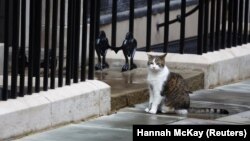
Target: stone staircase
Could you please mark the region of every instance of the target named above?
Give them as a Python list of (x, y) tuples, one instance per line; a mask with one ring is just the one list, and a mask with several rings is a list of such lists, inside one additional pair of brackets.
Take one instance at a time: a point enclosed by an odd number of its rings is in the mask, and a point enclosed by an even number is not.
[[(120, 68), (118, 68), (114, 67), (114, 68), (107, 69), (102, 71), (96, 71), (96, 79), (103, 81), (106, 83), (111, 86), (111, 110), (114, 111), (118, 110), (127, 106), (129, 106), (147, 101), (149, 96), (148, 89), (146, 82), (147, 74), (147, 68), (139, 68), (131, 71), (125, 72), (121, 72)], [(204, 88), (204, 76), (203, 72), (199, 71), (179, 70), (170, 70), (170, 71), (178, 73), (182, 75), (186, 81), (188, 85), (192, 91), (198, 90)]]

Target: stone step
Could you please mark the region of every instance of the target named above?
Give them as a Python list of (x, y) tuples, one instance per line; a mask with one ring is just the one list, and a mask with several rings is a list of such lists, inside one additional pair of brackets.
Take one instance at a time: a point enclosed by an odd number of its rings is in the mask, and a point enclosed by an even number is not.
[[(114, 111), (118, 110), (127, 106), (129, 106), (147, 101), (149, 96), (147, 82), (146, 84), (147, 72), (147, 68), (139, 68), (131, 71), (125, 72), (121, 72), (120, 68), (112, 68), (101, 71), (96, 71), (96, 79), (106, 82), (107, 84), (111, 86), (111, 110)], [(179, 70), (170, 70), (170, 71), (178, 73), (183, 76), (187, 83), (191, 91), (199, 90), (204, 88), (204, 76), (203, 72), (199, 71)]]

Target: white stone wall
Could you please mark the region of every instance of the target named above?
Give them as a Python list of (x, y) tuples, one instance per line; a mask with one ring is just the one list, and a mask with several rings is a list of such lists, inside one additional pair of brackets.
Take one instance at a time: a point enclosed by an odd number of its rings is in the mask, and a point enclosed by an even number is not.
[(38, 94), (34, 94), (23, 98), (18, 98), (14, 100), (11, 99), (5, 102), (0, 100), (0, 140), (7, 139), (12, 137), (16, 137), (48, 128), (64, 124), (89, 119), (87, 118), (109, 114), (111, 108), (110, 103), (110, 86), (100, 81), (92, 80), (93, 81), (88, 81), (77, 84), (72, 84), (71, 86), (67, 86), (46, 92), (42, 92)]

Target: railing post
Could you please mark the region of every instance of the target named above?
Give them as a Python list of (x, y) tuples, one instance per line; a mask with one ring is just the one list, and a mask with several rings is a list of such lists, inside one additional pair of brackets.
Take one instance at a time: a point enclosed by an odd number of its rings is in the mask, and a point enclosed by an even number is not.
[(45, 16), (45, 35), (44, 52), (44, 75), (43, 86), (43, 90), (46, 91), (48, 90), (48, 82), (49, 66), (49, 52), (50, 44), (49, 46), (50, 25), (50, 9), (51, 7), (50, 0), (46, 0), (46, 4), (44, 5), (46, 5)]
[(34, 37), (35, 35), (34, 45), (35, 57), (34, 55), (35, 59), (35, 65), (34, 63), (35, 71), (34, 69), (36, 79), (35, 82), (35, 91), (36, 93), (40, 92), (40, 64), (41, 48), (41, 27), (42, 23), (40, 22), (42, 22), (41, 17), (42, 17), (41, 13), (42, 9), (42, 0), (36, 0), (36, 4), (35, 25), (35, 33)]
[(72, 22), (71, 39), (71, 43), (70, 41), (71, 47), (71, 57), (72, 55), (71, 62), (71, 70), (72, 68), (71, 73), (71, 79), (74, 78), (75, 69), (74, 71), (74, 69), (76, 64), (75, 63), (75, 48), (76, 50), (75, 43), (75, 30), (76, 32), (75, 27), (75, 16), (76, 16), (75, 14), (76, 10), (75, 12), (76, 7), (75, 9), (76, 5), (76, 0), (72, 0), (72, 14), (71, 18)]
[(244, 0), (240, 0), (239, 7), (239, 19), (238, 34), (238, 43), (236, 44), (241, 45), (242, 45), (243, 30), (243, 16), (244, 4)]
[(181, 5), (181, 19), (180, 34), (180, 51), (178, 51), (182, 54), (184, 53), (185, 39), (185, 30), (186, 20), (185, 16), (186, 12), (186, 0), (182, 0)]
[(95, 32), (96, 38), (97, 38), (99, 34), (100, 26), (100, 3), (101, 5), (100, 0), (96, 0), (96, 26), (95, 30), (96, 34)]
[(28, 63), (29, 61), (28, 66), (28, 87), (27, 94), (31, 95), (33, 91), (33, 71), (34, 71), (33, 67), (34, 63), (33, 58), (34, 54), (33, 50), (34, 52), (34, 40), (35, 24), (35, 0), (30, 0), (30, 21), (29, 38), (29, 56)]
[(199, 0), (199, 7), (198, 22), (198, 34), (197, 49), (197, 54), (202, 55), (203, 51), (203, 25), (204, 21), (203, 23), (204, 4), (204, 0)]
[(130, 0), (130, 9), (129, 22), (129, 32), (134, 33), (134, 0)]
[(1, 99), (5, 101), (7, 100), (9, 96), (8, 91), (8, 66), (9, 58), (8, 60), (9, 56), (9, 0), (5, 0), (5, 16), (4, 27), (5, 25), (4, 30), (4, 58), (3, 75), (3, 86), (2, 95)]
[(209, 0), (205, 0), (205, 6), (204, 13), (205, 11), (204, 18), (204, 32), (203, 47), (203, 52), (206, 53), (207, 53), (208, 47), (208, 35), (209, 23), (208, 25), (209, 21)]
[(64, 67), (63, 69), (64, 59), (64, 33), (65, 17), (65, 0), (61, 0), (60, 9), (60, 30), (59, 45), (59, 61), (58, 76), (58, 86), (61, 87), (63, 86), (63, 71)]
[(80, 33), (80, 20), (81, 4), (81, 0), (76, 0), (75, 5), (75, 33), (74, 31), (75, 37), (74, 35), (75, 39), (75, 49), (74, 58), (75, 56), (74, 61), (75, 61), (74, 64), (75, 64), (74, 67), (74, 73), (73, 80), (74, 78), (74, 83), (78, 83), (79, 73), (78, 75), (79, 67), (78, 69), (79, 65), (79, 49)]
[(238, 31), (237, 33), (238, 29), (237, 30), (238, 26), (238, 0), (234, 0), (233, 7), (234, 5), (233, 10), (233, 37), (232, 46), (235, 47), (237, 46), (237, 42), (238, 38), (237, 40), (238, 36), (237, 35)]
[(92, 0), (90, 4), (91, 4), (90, 9), (91, 7), (90, 12), (90, 27), (89, 44), (89, 66), (88, 75), (88, 79), (94, 79), (94, 70), (95, 54), (96, 38), (96, 28), (95, 30), (96, 26), (96, 10), (100, 10), (98, 9), (96, 9), (96, 0)]
[(214, 43), (215, 29), (215, 0), (210, 0), (211, 2), (211, 13), (210, 18), (211, 16), (210, 25), (210, 40), (209, 51), (214, 51)]
[(83, 19), (82, 34), (82, 53), (81, 68), (81, 81), (85, 81), (86, 79), (86, 58), (87, 42), (87, 22), (88, 16), (87, 18), (88, 10), (88, 0), (84, 0), (83, 3), (83, 15), (82, 19), (83, 17), (82, 21)]
[(216, 7), (216, 25), (215, 40), (215, 49), (217, 52), (220, 48), (220, 44), (221, 38), (220, 34), (221, 36), (221, 0), (217, 0)]
[(57, 25), (58, 9), (58, 0), (53, 0), (53, 11), (52, 18), (53, 16), (52, 21), (52, 43), (51, 47), (52, 45), (51, 56), (51, 84), (50, 88), (53, 89), (55, 89), (55, 83), (56, 67), (56, 60), (57, 44)]
[(148, 1), (147, 6), (147, 22), (146, 37), (146, 50), (148, 53), (151, 49), (150, 50), (151, 42), (151, 32), (152, 18), (152, 0), (148, 0), (147, 3)]
[(25, 83), (25, 67), (26, 63), (25, 56), (25, 51), (26, 43), (25, 45), (26, 39), (26, 0), (22, 0), (21, 3), (21, 42), (20, 55), (21, 57), (19, 65), (20, 67), (19, 66), (20, 78), (20, 83), (19, 96), (22, 97), (25, 95), (24, 89)]
[(116, 35), (117, 31), (116, 33), (117, 27), (117, 0), (113, 0), (112, 3), (113, 1), (112, 6), (112, 38), (111, 43), (112, 41), (111, 46), (115, 47), (116, 45)]
[(74, 1), (70, 0), (68, 2), (68, 21), (67, 38), (67, 49), (66, 66), (66, 85), (70, 85), (71, 83), (72, 68), (71, 64), (72, 60), (72, 33), (73, 27), (72, 29), (73, 25), (73, 2)]
[(229, 5), (228, 12), (228, 26), (227, 41), (227, 47), (230, 48), (232, 47), (232, 34), (233, 20), (233, 0), (229, 0), (229, 2), (228, 7)]
[(223, 5), (222, 14), (222, 23), (221, 38), (221, 47), (219, 48), (224, 49), (225, 49), (226, 45), (226, 28), (227, 20), (226, 22), (227, 18), (226, 20), (227, 16), (228, 10), (227, 6), (228, 8), (227, 1), (228, 0), (223, 0), (223, 2), (222, 7)]
[(244, 31), (243, 42), (245, 45), (248, 41), (248, 34), (249, 26), (248, 28), (249, 16), (249, 0), (245, 0), (245, 12), (244, 16), (245, 14), (244, 23)]
[(164, 45), (163, 52), (165, 52), (165, 54), (168, 50), (169, 35), (169, 20), (170, 6), (170, 0), (165, 0), (165, 16), (164, 21), (165, 19), (164, 26)]
[(20, 7), (19, 9), (20, 0), (17, 0), (13, 1), (13, 21), (12, 38), (12, 61), (11, 78), (11, 92), (10, 97), (12, 98), (16, 98), (17, 96), (17, 72), (18, 64), (19, 46), (19, 13)]

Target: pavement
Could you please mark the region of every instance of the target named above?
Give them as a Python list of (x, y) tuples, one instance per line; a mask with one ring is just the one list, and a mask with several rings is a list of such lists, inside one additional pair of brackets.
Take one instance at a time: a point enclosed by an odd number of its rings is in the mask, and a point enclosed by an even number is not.
[(173, 114), (150, 114), (143, 112), (148, 102), (144, 102), (137, 104), (127, 106), (116, 111), (109, 115), (96, 118), (92, 119), (79, 123), (75, 123), (63, 126), (58, 128), (45, 131), (40, 133), (34, 134), (16, 140), (19, 141), (85, 141), (109, 141), (113, 140), (126, 141), (132, 141), (133, 131), (132, 132), (133, 125), (137, 124), (154, 125), (191, 125), (225, 125), (234, 124), (238, 125), (243, 124), (250, 124), (250, 80), (244, 81), (228, 85), (217, 87), (213, 89), (207, 90), (197, 90), (191, 96), (191, 107), (201, 107), (226, 109), (230, 113), (227, 115), (223, 114), (207, 113), (190, 113), (186, 116)]

